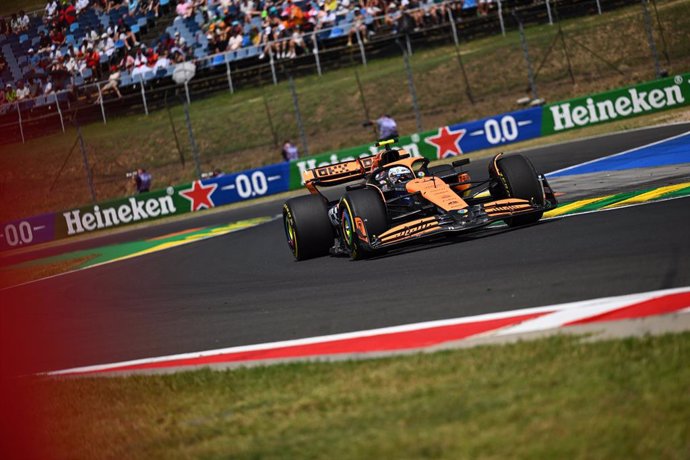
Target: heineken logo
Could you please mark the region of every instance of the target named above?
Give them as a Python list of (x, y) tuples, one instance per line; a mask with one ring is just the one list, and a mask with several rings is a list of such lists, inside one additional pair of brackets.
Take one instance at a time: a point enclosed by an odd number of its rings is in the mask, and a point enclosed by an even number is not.
[(568, 102), (554, 105), (549, 108), (554, 122), (553, 127), (554, 131), (559, 131), (617, 119), (659, 110), (686, 103), (681, 86), (683, 78), (674, 78), (672, 86), (642, 91), (635, 88), (631, 88), (616, 97), (612, 95), (608, 99), (596, 101), (591, 97), (585, 99), (584, 104), (580, 104)]
[(133, 197), (123, 204), (110, 207), (93, 206), (91, 213), (78, 209), (62, 213), (65, 220), (68, 236), (116, 226), (133, 222), (140, 221), (176, 213), (175, 205), (171, 196), (164, 196), (160, 197), (138, 200)]

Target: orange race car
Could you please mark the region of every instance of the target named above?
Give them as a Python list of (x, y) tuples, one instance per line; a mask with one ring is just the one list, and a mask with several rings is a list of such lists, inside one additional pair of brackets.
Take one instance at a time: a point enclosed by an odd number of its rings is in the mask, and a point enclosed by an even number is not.
[[(490, 163), (488, 179), (474, 182), (463, 168), (470, 160), (463, 159), (447, 164), (428, 167), (429, 160), (421, 157), (412, 157), (404, 149), (393, 147), (394, 139), (377, 143), (382, 150), (372, 157), (343, 162), (306, 171), (302, 176), (311, 194), (290, 199), (283, 206), (283, 218), (288, 244), (295, 258), (302, 260), (329, 254), (344, 255), (357, 259), (403, 244), (445, 233), (456, 233), (476, 230), (497, 221), (503, 221), (510, 227), (532, 224), (539, 221), (545, 211), (557, 207), (557, 200), (545, 177), (536, 173), (530, 161), (523, 156), (497, 154)], [(344, 192), (337, 200), (329, 200), (321, 188), (346, 185)]]

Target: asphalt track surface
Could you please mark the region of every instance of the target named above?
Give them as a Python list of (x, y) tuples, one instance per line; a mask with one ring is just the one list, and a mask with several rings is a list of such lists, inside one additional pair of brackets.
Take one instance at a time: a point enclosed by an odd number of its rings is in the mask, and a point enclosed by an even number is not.
[[(476, 235), (442, 240), (397, 251), (382, 257), (357, 262), (329, 257), (295, 263), (287, 247), (281, 221), (274, 221), (251, 229), (128, 260), (40, 281), (1, 292), (3, 371), (25, 373), (337, 333), (508, 310), (690, 285), (690, 201), (680, 199), (547, 221), (517, 230), (497, 229)], [(689, 124), (630, 132), (524, 151), (540, 172), (549, 172), (673, 136), (689, 130)], [(282, 202), (272, 202), (76, 243), (70, 249), (150, 237), (199, 226), (279, 213)], [(469, 165), (474, 176), (485, 176), (487, 159)]]

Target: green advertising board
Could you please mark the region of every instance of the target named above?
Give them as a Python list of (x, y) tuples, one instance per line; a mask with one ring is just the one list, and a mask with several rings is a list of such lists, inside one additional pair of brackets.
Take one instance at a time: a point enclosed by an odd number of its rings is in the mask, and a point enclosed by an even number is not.
[(547, 105), (543, 108), (542, 125), (542, 136), (550, 135), (568, 130), (581, 128), (601, 123), (629, 118), (653, 113), (690, 104), (690, 74), (687, 73), (615, 90)]
[(141, 222), (183, 213), (190, 212), (190, 200), (179, 194), (179, 191), (184, 189), (190, 185), (186, 184), (180, 186), (159, 190), (130, 197), (78, 208), (62, 212), (57, 215), (55, 231), (55, 239), (82, 234), (88, 232)]

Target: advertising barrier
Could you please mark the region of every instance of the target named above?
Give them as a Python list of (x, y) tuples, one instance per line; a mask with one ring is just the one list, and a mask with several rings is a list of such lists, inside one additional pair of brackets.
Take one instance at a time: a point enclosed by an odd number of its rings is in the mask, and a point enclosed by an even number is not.
[(542, 130), (541, 135), (545, 136), (572, 129), (588, 127), (596, 124), (649, 114), (690, 104), (690, 74), (686, 73), (625, 88), (547, 105), (544, 108)]
[[(372, 143), (292, 161), (215, 177), (148, 193), (53, 214), (48, 214), (7, 222), (0, 227), (0, 250), (9, 249), (46, 242), (71, 236), (205, 209), (302, 188), (302, 172), (313, 168), (373, 155), (377, 149)], [(690, 74), (687, 73), (611, 91), (528, 109), (511, 112), (472, 121), (445, 126), (426, 132), (400, 137), (398, 145), (406, 149), (412, 156), (422, 156), (432, 161), (592, 125), (656, 112), (690, 104)]]
[[(406, 150), (413, 156), (422, 156), (432, 161), (460, 155), (479, 150), (525, 140), (540, 136), (542, 121), (542, 109), (539, 107), (497, 115), (478, 120), (451, 125), (418, 134), (400, 137), (398, 145)], [(372, 144), (366, 144), (355, 147), (326, 153), (293, 161), (290, 165), (290, 189), (296, 189), (302, 186), (302, 172), (317, 167), (326, 166), (340, 162), (374, 155), (378, 149)]]

